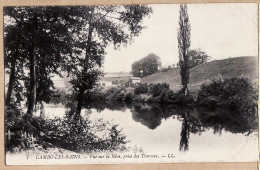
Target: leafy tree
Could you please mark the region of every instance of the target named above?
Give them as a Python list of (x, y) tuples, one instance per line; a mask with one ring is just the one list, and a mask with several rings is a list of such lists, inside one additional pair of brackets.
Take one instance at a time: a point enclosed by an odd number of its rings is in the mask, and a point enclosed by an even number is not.
[(132, 71), (131, 71), (134, 76), (139, 77), (144, 77), (153, 74), (157, 72), (159, 67), (161, 67), (161, 58), (154, 54), (149, 54), (149, 55), (145, 57), (140, 60), (133, 63), (132, 66)]
[[(5, 15), (13, 19), (15, 24), (7, 27), (4, 35), (10, 40), (6, 45), (5, 56), (6, 65), (10, 68), (19, 68), (17, 70), (11, 69), (14, 75), (24, 68), (29, 71), (29, 75), (24, 77), (25, 82), (28, 109), (27, 113), (31, 115), (37, 102), (46, 101), (48, 102), (53, 84), (51, 77), (54, 73), (59, 75), (62, 69), (68, 72), (77, 102), (77, 107), (76, 112), (79, 113), (82, 107), (83, 98), (84, 94), (95, 86), (98, 79), (102, 73), (100, 69), (102, 65), (106, 47), (110, 42), (117, 48), (122, 44), (126, 44), (131, 41), (134, 36), (138, 36), (143, 28), (141, 24), (144, 17), (148, 15), (152, 12), (151, 8), (144, 5), (112, 5), (108, 6), (83, 6), (61, 7), (9, 7), (5, 8)], [(19, 42), (12, 39), (18, 31), (20, 36)], [(12, 88), (14, 83), (10, 81), (9, 86), (8, 94), (12, 94)], [(13, 76), (9, 80), (15, 80), (20, 78)], [(23, 51), (23, 56), (17, 52)], [(15, 50), (19, 46), (22, 50)], [(9, 31), (13, 26), (13, 32)], [(15, 63), (21, 63), (18, 67)]]
[[(17, 68), (16, 71), (20, 71), (21, 73), (15, 71), (15, 69), (11, 70), (8, 94), (6, 98), (7, 104), (10, 100), (8, 95), (12, 94), (12, 89), (13, 83), (11, 82), (20, 78), (20, 77), (11, 76), (17, 74), (22, 74), (24, 68), (29, 70), (29, 76), (22, 77), (25, 82), (25, 86), (27, 89), (27, 101), (28, 109), (27, 113), (31, 115), (33, 113), (34, 107), (37, 102), (46, 101), (48, 102), (51, 90), (53, 83), (51, 79), (51, 74), (59, 74), (63, 56), (64, 55), (71, 53), (70, 48), (70, 36), (66, 36), (72, 32), (68, 29), (76, 20), (70, 17), (68, 8), (64, 7), (5, 7), (5, 16), (13, 19), (15, 24), (6, 26), (5, 48), (7, 56), (5, 56), (6, 66), (11, 65), (12, 69), (12, 60), (15, 68)], [(9, 41), (8, 42), (8, 37), (12, 38), (16, 36), (17, 32), (9, 30), (13, 27), (15, 31), (19, 30), (18, 35), (19, 38)], [(19, 47), (18, 50), (14, 50), (13, 43), (15, 47)], [(12, 51), (19, 51), (13, 54)], [(19, 65), (15, 64), (19, 62)]]
[(195, 50), (197, 49), (193, 50), (190, 50), (189, 53), (190, 59), (189, 64), (191, 69), (192, 68), (200, 64), (207, 62), (210, 58), (210, 56), (209, 56), (204, 52), (199, 49)]
[(190, 34), (191, 26), (190, 28), (189, 18), (187, 10), (187, 6), (186, 4), (182, 5), (184, 4), (180, 5), (180, 12), (179, 10), (180, 15), (179, 19), (178, 38), (179, 57), (180, 72), (183, 89), (181, 90), (186, 94), (188, 94), (188, 90), (189, 74), (189, 64), (190, 58), (189, 54), (190, 40)]
[[(204, 51), (202, 51), (199, 49), (193, 49), (195, 50), (190, 50), (188, 54), (189, 56), (189, 68), (192, 68), (200, 64), (205, 63), (211, 58), (211, 57), (207, 55)], [(179, 62), (178, 64), (177, 62), (177, 66), (180, 66)]]
[(105, 54), (105, 49), (109, 43), (112, 43), (116, 49), (122, 44), (126, 44), (131, 41), (134, 36), (138, 36), (143, 28), (141, 24), (144, 17), (153, 11), (145, 5), (111, 5), (109, 6), (86, 6), (74, 7), (78, 12), (74, 17), (78, 19), (77, 28), (82, 30), (74, 34), (74, 47), (75, 51), (68, 58), (67, 68), (69, 77), (71, 78), (71, 83), (73, 88), (73, 92), (76, 97), (77, 103), (76, 110), (76, 114), (80, 114), (83, 103), (84, 95), (88, 93), (88, 91), (95, 87), (99, 78), (102, 73), (100, 68), (101, 68)]
[[(7, 93), (5, 99), (5, 104), (7, 107), (10, 106), (12, 99), (14, 102), (14, 98), (12, 98), (12, 94), (14, 90), (16, 94), (16, 102), (14, 103), (19, 103), (22, 98), (20, 94), (22, 90), (21, 83), (19, 80), (20, 78), (21, 80), (24, 75), (23, 64), (25, 56), (26, 56), (28, 51), (25, 51), (24, 48), (26, 46), (26, 42), (22, 41), (23, 37), (24, 36), (20, 33), (22, 32), (24, 28), (22, 24), (21, 23), (23, 22), (24, 18), (23, 14), (19, 8), (16, 9), (17, 12), (15, 13), (10, 10), (7, 10), (10, 8), (5, 8), (4, 12), (5, 20), (7, 20), (7, 24), (5, 21), (4, 28), (4, 55), (5, 61), (4, 59), (5, 68), (9, 74), (9, 80)], [(13, 19), (14, 17), (15, 21), (11, 19)]]

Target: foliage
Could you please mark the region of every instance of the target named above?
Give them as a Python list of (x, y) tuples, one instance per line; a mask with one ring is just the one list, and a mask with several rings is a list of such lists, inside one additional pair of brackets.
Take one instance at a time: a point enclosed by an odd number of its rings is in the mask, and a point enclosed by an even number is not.
[[(80, 117), (74, 114), (70, 116), (66, 116), (65, 118), (46, 119), (42, 117), (37, 117), (33, 116), (31, 117), (21, 116), (21, 113), (17, 113), (18, 116), (14, 116), (14, 114), (9, 113), (15, 111), (10, 108), (7, 110), (5, 134), (6, 134), (6, 147), (7, 151), (16, 152), (29, 149), (33, 150), (41, 148), (46, 149), (53, 147), (61, 148), (77, 152), (81, 152), (100, 151), (104, 150), (108, 151), (121, 150), (126, 143), (127, 143), (125, 135), (122, 132), (122, 130), (118, 130), (118, 126), (102, 120), (98, 120), (94, 122), (88, 120), (80, 116)], [(103, 135), (99, 136), (95, 134), (102, 133)], [(22, 110), (16, 110), (16, 112), (20, 112)]]
[(115, 87), (111, 87), (113, 88), (109, 88), (105, 93), (107, 99), (108, 98), (113, 95), (113, 94), (116, 90), (118, 88)]
[[(66, 70), (69, 77), (70, 77), (72, 86), (78, 102), (77, 112), (79, 113), (82, 106), (83, 96), (96, 86), (97, 81), (102, 73), (101, 69), (105, 53), (105, 49), (110, 42), (117, 48), (122, 44), (126, 44), (132, 40), (134, 36), (138, 36), (143, 28), (142, 23), (143, 18), (151, 13), (153, 10), (145, 5), (110, 5), (108, 6), (85, 6), (57, 7), (46, 6), (30, 7), (6, 7), (4, 12), (5, 18), (11, 18), (13, 24), (5, 24), (4, 37), (5, 35), (5, 66), (11, 69), (11, 73), (7, 98), (6, 100), (9, 106), (12, 95), (12, 91), (19, 92), (16, 88), (13, 91), (14, 84), (18, 84), (19, 80), (23, 79), (26, 90), (28, 113), (32, 114), (37, 103), (46, 102), (50, 102), (50, 97), (53, 93), (53, 83), (51, 79), (52, 75), (56, 74), (60, 75), (60, 72)], [(29, 70), (29, 74), (24, 78), (23, 66)]]
[(169, 90), (169, 84), (165, 83), (160, 83), (156, 84), (150, 84), (149, 93), (154, 97), (156, 97), (163, 93), (164, 90)]
[(133, 93), (129, 92), (127, 92), (124, 97), (124, 101), (127, 102), (132, 102), (134, 97)]
[(187, 10), (187, 5), (185, 4), (181, 4), (179, 14), (180, 12), (179, 22), (178, 35), (178, 39), (179, 57), (179, 64), (180, 68), (181, 80), (183, 87), (183, 91), (186, 95), (188, 92), (188, 85), (187, 87), (189, 80), (189, 65), (190, 57), (188, 53), (189, 53), (190, 41), (190, 34), (191, 26), (190, 28), (189, 18)]
[[(207, 55), (204, 51), (202, 51), (199, 49), (193, 49), (195, 50), (191, 50), (188, 52), (189, 58), (189, 67), (190, 69), (200, 64), (206, 63), (211, 57)], [(177, 66), (179, 66), (179, 63), (177, 63)]]
[(116, 49), (122, 44), (126, 45), (133, 37), (138, 36), (143, 28), (142, 23), (143, 18), (150, 14), (153, 10), (145, 5), (111, 5), (107, 6), (87, 6), (73, 7), (79, 12), (74, 16), (81, 21), (77, 23), (76, 28), (85, 29), (74, 34), (75, 51), (69, 58), (67, 65), (69, 65), (69, 69), (68, 71), (71, 78), (71, 82), (77, 101), (77, 108), (76, 112), (80, 114), (83, 102), (83, 95), (93, 88), (97, 83), (97, 81), (102, 73), (101, 70), (105, 54), (105, 49), (109, 44), (113, 44)]
[(224, 80), (220, 78), (214, 78), (211, 83), (202, 85), (201, 88), (198, 93), (197, 103), (200, 105), (203, 105), (211, 107), (226, 107), (230, 109), (245, 112), (249, 112), (256, 109), (258, 96), (257, 91), (251, 84), (248, 79), (244, 78), (240, 78), (234, 77), (236, 78), (224, 79)]
[(175, 67), (167, 66), (169, 67), (163, 67), (158, 71), (162, 72), (166, 72), (172, 69), (173, 68)]
[[(28, 113), (32, 114), (33, 109), (35, 104), (42, 101), (49, 102), (52, 93), (53, 83), (51, 79), (51, 74), (56, 74), (60, 75), (60, 71), (59, 69), (63, 61), (63, 55), (68, 55), (71, 51), (70, 44), (71, 36), (67, 36), (72, 32), (69, 32), (68, 26), (73, 24), (77, 21), (71, 18), (68, 15), (69, 8), (63, 7), (52, 7), (48, 6), (44, 7), (5, 7), (4, 14), (5, 18), (9, 18), (14, 22), (11, 24), (5, 24), (4, 34), (5, 44), (5, 64), (6, 68), (11, 68), (10, 78), (9, 82), (8, 93), (6, 100), (8, 106), (10, 96), (12, 93), (12, 88), (15, 92), (17, 90), (14, 85), (14, 82), (21, 80), (25, 81), (24, 83), (27, 93)], [(24, 70), (29, 69), (29, 75), (25, 77)]]
[(205, 52), (200, 50), (201, 49), (196, 49), (194, 50), (190, 50), (188, 54), (190, 58), (189, 63), (189, 67), (192, 68), (200, 64), (207, 62), (210, 58), (210, 56), (208, 56)]
[(159, 67), (161, 66), (161, 58), (154, 54), (149, 54), (149, 55), (143, 58), (138, 61), (134, 62), (132, 65), (132, 69), (131, 73), (136, 77), (144, 77), (153, 74), (157, 72)]
[(138, 86), (134, 88), (134, 94), (137, 95), (144, 94), (148, 93), (148, 85), (146, 84), (139, 84)]
[(174, 92), (170, 90), (165, 93), (165, 97), (161, 100), (165, 103), (172, 103), (182, 105), (194, 105), (195, 103), (195, 102), (194, 98), (190, 95), (188, 94), (186, 95), (179, 91), (180, 92), (174, 93)]
[(95, 88), (94, 88), (87, 92), (84, 96), (84, 101), (87, 102), (91, 102), (96, 101), (105, 100), (106, 96), (104, 95), (103, 90), (102, 88), (97, 87)]
[(196, 104), (194, 98), (190, 95), (186, 95), (179, 91), (179, 92), (175, 93), (170, 89), (168, 84), (164, 83), (160, 83), (158, 84), (151, 84), (149, 85), (145, 84), (141, 84), (134, 88), (134, 92), (133, 93), (125, 88), (119, 87), (115, 88), (115, 87), (109, 89), (105, 92), (103, 92), (103, 96), (106, 96), (106, 99), (110, 101), (128, 102), (133, 103), (159, 103), (185, 105), (192, 105)]
[(106, 99), (110, 100), (119, 101), (123, 101), (125, 97), (126, 93), (126, 89), (124, 88), (120, 88), (122, 87), (114, 88), (114, 87), (106, 91), (105, 95), (106, 97)]

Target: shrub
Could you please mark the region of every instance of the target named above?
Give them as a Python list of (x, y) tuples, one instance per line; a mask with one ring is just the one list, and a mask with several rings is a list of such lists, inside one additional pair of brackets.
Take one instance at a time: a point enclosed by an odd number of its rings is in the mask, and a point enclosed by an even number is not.
[[(11, 122), (6, 125), (6, 139), (6, 151), (15, 152), (19, 152), (25, 150), (32, 150), (47, 149), (53, 147), (61, 148), (77, 152), (84, 152), (97, 151), (106, 150), (104, 151), (120, 150), (129, 141), (126, 141), (126, 137), (121, 130), (118, 130), (118, 126), (108, 122), (105, 123), (101, 118), (93, 122), (80, 116), (81, 115), (71, 114), (74, 116), (69, 116), (69, 114), (62, 119), (61, 118), (47, 119), (41, 117), (31, 116), (26, 115), (17, 117), (15, 116), (6, 118), (6, 122)], [(105, 135), (99, 136), (95, 135), (96, 130), (100, 132), (98, 133), (103, 133)]]
[(117, 94), (116, 92), (113, 98), (114, 100), (119, 101), (123, 101), (125, 97), (125, 93), (123, 92), (121, 92)]
[(113, 88), (109, 89), (106, 93), (106, 98), (110, 100), (121, 101), (123, 101), (125, 97), (126, 93), (126, 89), (125, 88), (121, 88), (119, 87), (117, 88)]
[(167, 103), (183, 105), (193, 105), (195, 102), (194, 98), (190, 95), (186, 95), (184, 94), (180, 91), (176, 93), (175, 94), (172, 90), (168, 89), (167, 91), (167, 89), (163, 91), (159, 98), (159, 102), (163, 103)]
[(133, 94), (131, 92), (127, 92), (125, 96), (124, 95), (124, 100), (125, 102), (129, 102), (133, 101)]
[(248, 79), (244, 78), (233, 78), (229, 79), (224, 79), (226, 80), (218, 79), (213, 79), (211, 83), (202, 85), (201, 88), (198, 93), (197, 104), (212, 107), (220, 107), (218, 106), (226, 107), (233, 110), (245, 111), (249, 111), (256, 108), (257, 104), (257, 99), (258, 97), (257, 92), (254, 88), (250, 83)]
[(146, 84), (139, 84), (134, 90), (134, 94), (138, 95), (143, 94), (149, 93), (148, 92), (148, 85)]
[(114, 87), (111, 88), (106, 91), (106, 97), (108, 97), (112, 95), (116, 90), (116, 88)]
[(88, 102), (98, 101), (103, 100), (105, 100), (106, 95), (105, 94), (102, 90), (102, 89), (95, 88), (87, 92), (86, 93), (84, 97), (84, 100)]
[(169, 84), (165, 83), (160, 83), (156, 84), (151, 84), (149, 89), (149, 93), (152, 94), (153, 97), (156, 97), (160, 95), (165, 90), (169, 90)]
[(175, 104), (176, 102), (176, 104), (185, 105), (193, 105), (195, 102), (194, 98), (190, 95), (186, 95), (182, 93), (178, 93), (177, 96)]
[(138, 103), (142, 103), (147, 101), (148, 100), (148, 96), (144, 94), (140, 95), (136, 95), (133, 99), (134, 102)]

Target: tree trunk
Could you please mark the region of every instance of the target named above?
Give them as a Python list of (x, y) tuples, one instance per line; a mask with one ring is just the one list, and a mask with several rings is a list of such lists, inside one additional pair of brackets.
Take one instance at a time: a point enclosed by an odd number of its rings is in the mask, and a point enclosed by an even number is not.
[(34, 108), (36, 96), (36, 69), (35, 71), (36, 63), (36, 40), (34, 40), (33, 45), (33, 51), (30, 57), (30, 84), (29, 88), (28, 105), (28, 109), (27, 114), (32, 115), (34, 111)]
[[(83, 64), (85, 64), (82, 72), (82, 75), (87, 74), (88, 70), (89, 58), (89, 54), (91, 46), (92, 38), (93, 27), (92, 22), (94, 14), (94, 6), (91, 12), (91, 18), (89, 22), (89, 28), (88, 35), (87, 39), (86, 48), (85, 63)], [(82, 86), (84, 87), (81, 87), (79, 91), (77, 100), (78, 100), (76, 111), (76, 114), (79, 115), (80, 115), (81, 109), (82, 109), (83, 101), (84, 94), (86, 87)], [(80, 81), (84, 81), (86, 80), (82, 80)]]
[(11, 71), (9, 79), (8, 89), (6, 98), (5, 103), (6, 106), (9, 106), (10, 105), (11, 97), (13, 89), (13, 85), (15, 80), (15, 71), (16, 59), (14, 58), (12, 58), (11, 65)]
[(35, 15), (33, 20), (34, 32), (32, 40), (32, 51), (30, 55), (30, 82), (29, 89), (28, 104), (28, 108), (27, 113), (28, 115), (32, 115), (34, 111), (34, 109), (36, 98), (36, 61), (37, 49), (38, 31), (38, 22), (37, 15)]
[(79, 92), (77, 100), (78, 100), (76, 111), (76, 115), (80, 115), (83, 103), (84, 91), (83, 89), (80, 89)]
[[(8, 106), (10, 106), (11, 97), (13, 89), (13, 87), (15, 80), (15, 74), (16, 60), (18, 57), (18, 52), (19, 54), (18, 50), (20, 41), (20, 33), (22, 30), (22, 28), (20, 24), (19, 31), (20, 31), (17, 36), (17, 45), (16, 49), (15, 56), (12, 56), (11, 63), (11, 68), (10, 72), (11, 71), (9, 79), (9, 82), (7, 94), (5, 101), (5, 105)], [(21, 22), (23, 22), (23, 15), (21, 18)]]

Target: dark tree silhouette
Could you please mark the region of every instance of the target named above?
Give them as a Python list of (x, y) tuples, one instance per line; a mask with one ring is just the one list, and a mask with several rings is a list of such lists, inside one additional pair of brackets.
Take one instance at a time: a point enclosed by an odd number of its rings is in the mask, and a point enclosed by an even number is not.
[(187, 113), (185, 113), (183, 117), (183, 120), (181, 133), (181, 137), (179, 149), (181, 152), (182, 150), (185, 151), (189, 149), (189, 141), (190, 129), (190, 125), (187, 117)]
[(179, 57), (179, 61), (181, 78), (183, 89), (182, 88), (183, 93), (188, 94), (188, 90), (189, 74), (189, 56), (190, 38), (190, 34), (191, 26), (190, 28), (189, 18), (187, 10), (187, 5), (182, 5), (184, 4), (180, 5), (180, 12), (179, 10), (180, 15), (179, 19), (178, 38)]
[(139, 77), (144, 77), (153, 74), (157, 72), (159, 67), (161, 67), (161, 58), (154, 54), (149, 54), (149, 55), (145, 57), (140, 60), (133, 63), (132, 66), (132, 71), (131, 71), (134, 76)]
[(126, 44), (134, 38), (132, 37), (138, 36), (143, 28), (142, 23), (143, 18), (152, 12), (151, 8), (150, 8), (145, 5), (111, 5), (109, 6), (89, 6), (75, 7), (76, 11), (80, 11), (75, 16), (79, 21), (77, 25), (78, 33), (74, 34), (76, 48), (76, 52), (69, 57), (69, 61), (67, 65), (70, 78), (74, 93), (76, 97), (77, 105), (75, 110), (76, 114), (80, 114), (82, 108), (84, 96), (86, 94), (96, 85), (97, 81), (102, 73), (100, 69), (103, 63), (103, 59), (105, 55), (105, 49), (109, 43), (113, 44), (115, 48), (119, 47), (122, 44)]
[[(45, 101), (48, 102), (53, 84), (51, 79), (51, 75), (56, 74), (60, 75), (60, 69), (63, 62), (64, 55), (67, 55), (71, 53), (71, 36), (68, 36), (73, 33), (69, 27), (78, 21), (71, 17), (72, 13), (70, 8), (64, 7), (50, 7), (6, 7), (4, 11), (5, 17), (12, 19), (14, 23), (5, 25), (5, 64), (6, 68), (10, 68), (10, 77), (7, 96), (6, 94), (6, 104), (9, 105), (11, 100), (12, 90), (21, 92), (19, 81), (25, 80), (25, 84), (28, 108), (27, 113), (31, 115), (37, 102)], [(24, 76), (24, 70), (29, 70), (29, 76)]]

